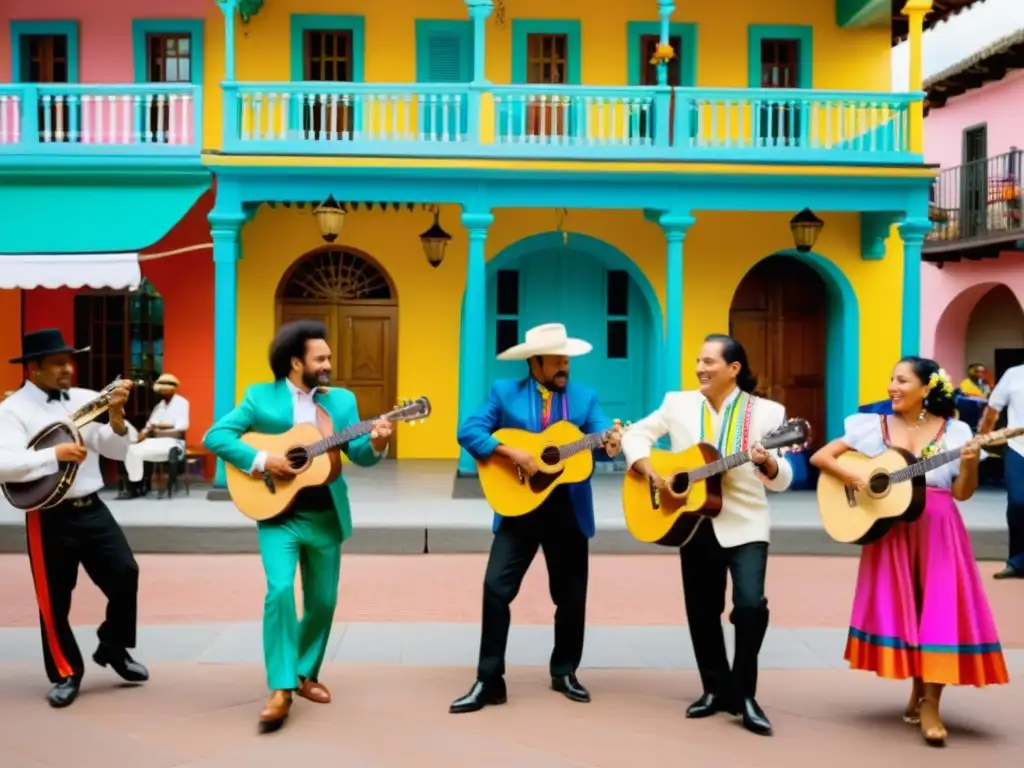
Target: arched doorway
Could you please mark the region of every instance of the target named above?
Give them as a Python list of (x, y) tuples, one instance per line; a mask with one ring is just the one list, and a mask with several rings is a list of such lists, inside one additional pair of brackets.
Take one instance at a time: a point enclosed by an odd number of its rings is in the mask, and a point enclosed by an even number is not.
[(730, 310), (730, 334), (742, 343), (747, 351), (752, 371), (758, 376), (758, 389), (761, 394), (786, 406), (788, 415), (807, 419), (813, 430), (813, 443), (817, 446), (827, 441), (826, 394), (826, 347), (829, 335), (829, 288), (815, 268), (792, 256), (776, 255), (759, 262), (743, 279), (735, 292)]
[(349, 248), (330, 246), (303, 255), (282, 278), (277, 295), (277, 324), (304, 318), (319, 319), (327, 326), (334, 358), (333, 362), (334, 386), (347, 388), (357, 396), (361, 418), (370, 418), (390, 409), (395, 404), (397, 375), (397, 321), (398, 297), (389, 275), (369, 256)]
[(488, 264), (487, 379), (525, 377), (526, 362), (496, 360), (496, 354), (521, 341), (524, 333), (533, 326), (553, 322), (565, 323), (569, 335), (585, 339), (593, 345), (593, 352), (572, 361), (572, 377), (598, 391), (601, 406), (608, 418), (634, 422), (655, 408), (664, 392), (660, 374), (661, 312), (649, 283), (628, 256), (600, 240), (573, 232), (565, 243), (561, 233), (543, 233), (519, 241), (495, 256)]
[(986, 366), (992, 374), (993, 379), (998, 378), (1007, 368), (1024, 362), (1024, 312), (1012, 290), (1004, 284), (997, 284), (981, 296), (971, 311), (966, 323), (963, 370), (949, 372), (956, 382), (966, 376), (966, 367), (973, 363), (980, 363)]

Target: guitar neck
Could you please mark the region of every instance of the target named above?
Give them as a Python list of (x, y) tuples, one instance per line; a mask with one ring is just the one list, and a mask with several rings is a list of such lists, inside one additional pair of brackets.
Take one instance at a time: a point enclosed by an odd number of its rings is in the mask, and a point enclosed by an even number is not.
[(959, 458), (961, 451), (960, 447), (942, 452), (916, 462), (890, 475), (890, 481), (895, 483), (908, 481), (915, 477), (922, 476), (928, 472), (938, 468)]
[(751, 458), (749, 451), (742, 451), (721, 458), (713, 462), (703, 465), (688, 473), (691, 482), (697, 482), (725, 472), (743, 465), (749, 462)]
[(373, 426), (380, 417), (372, 419), (361, 421), (347, 427), (311, 445), (306, 447), (311, 457), (321, 455), (331, 450), (337, 449), (346, 443), (356, 438), (369, 433), (373, 430)]
[(559, 452), (560, 459), (564, 460), (576, 454), (585, 450), (592, 450), (600, 446), (603, 441), (604, 436), (603, 432), (587, 434), (578, 440), (560, 447)]

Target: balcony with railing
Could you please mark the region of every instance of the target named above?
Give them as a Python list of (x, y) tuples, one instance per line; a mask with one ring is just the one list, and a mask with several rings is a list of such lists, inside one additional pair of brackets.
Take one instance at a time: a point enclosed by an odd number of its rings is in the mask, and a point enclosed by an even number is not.
[(45, 156), (129, 156), (139, 158), (200, 157), (202, 135), (202, 91), (198, 85), (152, 83), (131, 85), (83, 84), (0, 84), (0, 159), (22, 157), (28, 161)]
[(1008, 152), (941, 170), (933, 184), (930, 211), (933, 228), (924, 245), (924, 251), (936, 254), (972, 250), (987, 250), (997, 255), (1000, 244), (1024, 239), (1024, 223), (1022, 215), (1022, 196), (1024, 151), (1014, 148)]
[(589, 159), (874, 164), (921, 164), (922, 157), (910, 150), (911, 104), (921, 101), (921, 95), (790, 89), (727, 89), (654, 86), (615, 86), (459, 84), (394, 84), (335, 82), (223, 83), (224, 114), (222, 152), (233, 154), (496, 157), (543, 159)]

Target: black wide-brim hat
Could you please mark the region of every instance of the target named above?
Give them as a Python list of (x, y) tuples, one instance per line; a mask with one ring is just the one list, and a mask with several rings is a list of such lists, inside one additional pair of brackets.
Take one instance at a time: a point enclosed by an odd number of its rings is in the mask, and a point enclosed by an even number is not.
[(23, 336), (22, 343), (22, 353), (20, 357), (12, 358), (9, 362), (13, 364), (21, 364), (33, 361), (37, 361), (49, 356), (64, 354), (76, 354), (89, 351), (91, 347), (77, 349), (66, 343), (60, 330), (53, 328), (49, 328), (28, 333)]

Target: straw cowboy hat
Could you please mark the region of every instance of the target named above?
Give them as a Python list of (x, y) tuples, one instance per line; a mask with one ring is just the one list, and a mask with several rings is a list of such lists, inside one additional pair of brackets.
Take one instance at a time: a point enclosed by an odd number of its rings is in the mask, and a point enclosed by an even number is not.
[(526, 332), (524, 342), (509, 348), (496, 357), (500, 360), (525, 360), (535, 356), (562, 356), (573, 357), (588, 354), (592, 349), (592, 345), (584, 340), (568, 337), (565, 325), (558, 323), (549, 323), (532, 328)]
[(176, 389), (180, 386), (180, 382), (173, 374), (165, 373), (160, 376), (156, 381), (153, 386), (154, 391), (160, 392), (165, 390)]

